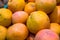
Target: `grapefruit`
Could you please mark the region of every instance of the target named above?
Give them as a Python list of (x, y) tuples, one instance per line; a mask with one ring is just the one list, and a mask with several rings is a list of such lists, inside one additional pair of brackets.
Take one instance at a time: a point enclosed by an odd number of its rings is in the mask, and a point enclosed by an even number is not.
[(24, 9), (25, 5), (25, 0), (17, 0), (19, 1), (15, 0), (9, 0), (8, 3), (8, 10), (9, 8), (12, 12), (21, 11)]
[(24, 11), (28, 13), (29, 14), (34, 11), (36, 10), (36, 4), (33, 2), (28, 2), (30, 3), (26, 4)]
[(39, 30), (47, 28), (49, 28), (50, 24), (50, 22), (49, 18), (45, 12), (41, 11), (35, 11), (34, 13), (33, 11), (27, 20), (27, 26), (30, 32), (36, 34)]
[(27, 13), (23, 11), (19, 11), (15, 12), (12, 16), (12, 22), (13, 24), (18, 23), (25, 23), (28, 17), (28, 13)]
[(51, 23), (50, 25), (50, 29), (55, 32), (55, 33), (60, 34), (60, 25), (56, 23)]
[(28, 34), (28, 30), (26, 26), (24, 24), (20, 23), (17, 23), (13, 25), (8, 28), (7, 35), (7, 40), (25, 40), (27, 38)]
[(9, 26), (11, 23), (12, 13), (9, 9), (1, 8), (0, 11), (0, 25), (5, 26)]
[(48, 14), (53, 11), (56, 6), (56, 0), (35, 0), (36, 6), (37, 6), (37, 10), (43, 11), (47, 13)]
[(59, 40), (59, 36), (54, 32), (52, 30), (46, 29), (42, 29), (44, 30), (39, 31), (36, 35), (34, 40)]
[(5, 27), (0, 25), (0, 40), (5, 40), (7, 33), (7, 28), (5, 28)]

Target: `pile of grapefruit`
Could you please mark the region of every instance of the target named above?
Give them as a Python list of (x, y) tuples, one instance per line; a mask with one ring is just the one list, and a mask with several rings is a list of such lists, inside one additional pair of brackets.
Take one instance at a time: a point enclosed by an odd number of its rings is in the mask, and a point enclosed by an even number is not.
[(0, 8), (0, 40), (60, 40), (60, 0), (8, 0), (8, 4), (7, 2), (8, 8)]

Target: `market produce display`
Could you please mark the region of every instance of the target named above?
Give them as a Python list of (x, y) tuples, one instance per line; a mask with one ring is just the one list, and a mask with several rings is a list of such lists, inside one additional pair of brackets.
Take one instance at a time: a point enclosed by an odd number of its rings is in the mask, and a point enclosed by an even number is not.
[(0, 40), (60, 40), (60, 0), (0, 0)]
[(28, 13), (30, 16), (30, 13), (36, 11), (36, 4), (33, 2), (29, 2), (29, 3), (25, 5), (24, 11)]

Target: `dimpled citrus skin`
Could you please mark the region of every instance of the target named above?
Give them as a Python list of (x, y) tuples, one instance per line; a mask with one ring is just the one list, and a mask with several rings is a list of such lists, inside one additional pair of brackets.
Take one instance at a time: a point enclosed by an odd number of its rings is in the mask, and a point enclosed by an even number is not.
[(39, 30), (47, 28), (49, 28), (50, 22), (49, 18), (46, 14), (45, 12), (41, 11), (35, 11), (34, 13), (33, 11), (27, 20), (27, 26), (30, 32), (36, 34)]
[(60, 33), (60, 25), (57, 23), (51, 23), (50, 25), (50, 29), (59, 35)]
[(11, 23), (12, 13), (9, 9), (1, 8), (0, 11), (0, 25), (7, 26), (9, 26)]
[(29, 3), (25, 5), (25, 7), (24, 11), (28, 13), (29, 14), (34, 11), (36, 10), (36, 4), (33, 2), (29, 2)]
[(28, 13), (27, 13), (23, 11), (19, 11), (15, 12), (12, 16), (12, 22), (13, 24), (18, 23), (25, 23), (28, 17)]
[(37, 6), (37, 10), (41, 10), (47, 13), (48, 14), (53, 11), (53, 10), (56, 6), (56, 0), (35, 0), (36, 6)]
[(14, 24), (8, 28), (7, 35), (7, 39), (10, 40), (25, 40), (28, 35), (28, 30), (26, 26), (24, 26), (26, 25), (21, 23), (17, 23), (15, 24)]
[(24, 9), (25, 5), (25, 1), (23, 0), (17, 0), (19, 1), (15, 0), (9, 0), (8, 3), (8, 10), (9, 8), (12, 12), (21, 11)]
[(5, 40), (7, 32), (7, 28), (5, 28), (5, 27), (0, 25), (0, 40)]
[(36, 35), (34, 40), (59, 40), (59, 37), (56, 33), (49, 29), (44, 29), (40, 31), (36, 34)]

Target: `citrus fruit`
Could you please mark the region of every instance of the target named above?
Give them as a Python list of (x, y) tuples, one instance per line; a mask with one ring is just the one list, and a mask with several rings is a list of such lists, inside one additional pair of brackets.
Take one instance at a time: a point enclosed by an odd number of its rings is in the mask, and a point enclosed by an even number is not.
[(51, 23), (50, 25), (50, 29), (55, 32), (55, 33), (60, 34), (60, 25), (56, 23)]
[(28, 13), (29, 14), (34, 11), (36, 11), (36, 4), (33, 2), (28, 2), (30, 3), (26, 4), (24, 11)]
[(15, 12), (12, 16), (12, 21), (13, 25), (15, 23), (25, 23), (28, 17), (28, 13), (27, 13), (23, 11), (19, 11)]
[(36, 34), (39, 30), (47, 28), (49, 28), (50, 24), (50, 22), (49, 18), (45, 12), (41, 11), (35, 11), (34, 13), (33, 11), (27, 20), (27, 26), (30, 32)]
[(35, 0), (36, 6), (37, 6), (37, 10), (43, 11), (47, 13), (48, 14), (53, 11), (56, 6), (56, 0)]
[(39, 31), (36, 35), (34, 40), (59, 40), (59, 36), (54, 32), (52, 30), (46, 29), (42, 29), (44, 30)]
[(5, 28), (5, 27), (0, 25), (0, 40), (5, 40), (7, 33), (7, 28)]
[(25, 1), (23, 0), (17, 0), (19, 1), (15, 0), (9, 0), (8, 3), (8, 10), (9, 8), (12, 12), (21, 11), (24, 9), (25, 5)]
[(20, 23), (17, 23), (13, 25), (8, 28), (7, 36), (7, 40), (25, 40), (27, 38), (28, 34), (28, 30), (26, 26), (24, 24)]
[(12, 13), (9, 9), (1, 8), (0, 11), (0, 25), (7, 26), (9, 26), (11, 23)]

